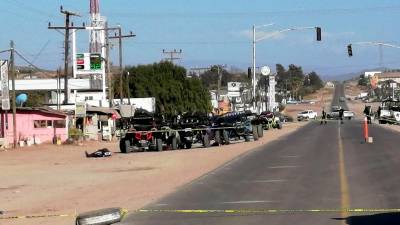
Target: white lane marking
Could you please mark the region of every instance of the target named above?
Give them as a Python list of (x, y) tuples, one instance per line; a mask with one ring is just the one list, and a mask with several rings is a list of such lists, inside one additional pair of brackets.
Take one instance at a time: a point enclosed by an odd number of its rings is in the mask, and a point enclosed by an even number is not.
[(221, 204), (247, 204), (262, 203), (276, 203), (276, 201), (264, 200), (250, 200), (246, 201), (236, 201), (224, 202), (219, 203)]
[(276, 183), (283, 182), (287, 182), (287, 180), (280, 179), (277, 179), (273, 180), (255, 180), (245, 181), (243, 182), (252, 183)]
[(156, 204), (155, 206), (167, 206), (169, 204), (162, 203), (158, 203), (160, 204)]
[(273, 166), (271, 167), (267, 167), (270, 169), (279, 169), (292, 168), (296, 168), (299, 166)]

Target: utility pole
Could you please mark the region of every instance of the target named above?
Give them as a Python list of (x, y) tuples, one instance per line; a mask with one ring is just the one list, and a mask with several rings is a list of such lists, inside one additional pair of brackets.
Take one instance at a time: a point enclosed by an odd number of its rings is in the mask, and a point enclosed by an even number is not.
[(226, 68), (226, 65), (217, 65), (217, 67), (218, 81), (217, 86), (218, 84), (217, 89), (218, 87), (217, 92), (217, 100), (219, 101), (221, 88), (222, 76), (221, 70), (222, 68)]
[(256, 110), (256, 28), (254, 24), (253, 27), (253, 54), (252, 58), (253, 60), (252, 65), (253, 63), (253, 69), (252, 73), (253, 77), (252, 76), (253, 89), (252, 96), (253, 106), (253, 110)]
[(131, 32), (127, 35), (122, 35), (122, 29), (120, 25), (118, 25), (118, 36), (116, 33), (114, 37), (109, 37), (109, 39), (118, 39), (119, 47), (119, 61), (120, 79), (120, 85), (119, 89), (120, 93), (120, 97), (121, 105), (123, 102), (123, 60), (123, 54), (122, 49), (123, 51), (122, 43), (122, 39), (125, 38), (135, 37), (136, 35)]
[(126, 86), (127, 90), (128, 104), (131, 105), (130, 97), (130, 93), (129, 80), (130, 72), (127, 72), (126, 77)]
[(106, 67), (107, 67), (106, 71), (108, 79), (109, 97), (109, 107), (111, 108), (114, 106), (113, 101), (114, 97), (113, 90), (113, 82), (111, 77), (110, 60), (110, 56), (109, 52), (110, 52), (109, 32), (108, 28), (108, 24), (107, 21), (105, 25), (106, 29), (105, 35), (106, 51)]
[(181, 55), (183, 52), (181, 48), (178, 52), (175, 48), (173, 51), (166, 51), (164, 48), (162, 52), (165, 55), (167, 55), (167, 57), (165, 57), (166, 60), (172, 62), (170, 63), (174, 63), (174, 60), (178, 60), (182, 58), (177, 56), (177, 55)]
[(10, 43), (10, 52), (11, 50), (10, 57), (10, 68), (12, 80), (12, 102), (13, 120), (13, 147), (15, 148), (17, 147), (17, 143), (16, 118), (16, 99), (15, 80), (15, 76), (16, 78), (15, 71), (15, 56), (14, 58), (15, 52), (14, 43), (12, 40)]
[(69, 59), (69, 44), (70, 30), (73, 29), (86, 29), (84, 23), (82, 27), (74, 27), (73, 22), (71, 25), (70, 20), (70, 16), (75, 16), (80, 17), (80, 15), (76, 13), (70, 11), (64, 10), (62, 6), (60, 8), (60, 13), (64, 14), (65, 16), (65, 26), (56, 27), (52, 27), (50, 23), (49, 22), (48, 29), (61, 29), (65, 30), (64, 49), (64, 100), (63, 104), (68, 104), (68, 99), (69, 95), (68, 90), (68, 79)]

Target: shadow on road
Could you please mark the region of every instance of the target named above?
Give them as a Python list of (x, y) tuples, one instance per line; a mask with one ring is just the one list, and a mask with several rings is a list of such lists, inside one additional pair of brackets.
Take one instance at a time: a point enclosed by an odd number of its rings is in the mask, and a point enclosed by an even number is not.
[(384, 213), (380, 214), (370, 215), (365, 215), (351, 216), (347, 218), (333, 218), (336, 220), (345, 220), (348, 225), (399, 225), (400, 223), (400, 213)]

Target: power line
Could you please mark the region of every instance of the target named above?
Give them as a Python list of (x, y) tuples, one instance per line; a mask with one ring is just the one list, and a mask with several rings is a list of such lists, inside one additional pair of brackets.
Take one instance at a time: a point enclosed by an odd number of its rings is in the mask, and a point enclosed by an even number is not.
[(19, 8), (17, 9), (24, 9), (29, 12), (34, 13), (43, 17), (50, 18), (56, 17), (55, 16), (55, 15), (39, 9), (26, 4), (24, 2), (17, 0), (6, 0), (9, 2), (13, 4)]
[(208, 18), (211, 16), (227, 16), (231, 17), (254, 16), (259, 16), (287, 14), (291, 15), (300, 14), (331, 14), (362, 13), (366, 12), (379, 13), (383, 12), (392, 11), (397, 13), (400, 8), (400, 5), (396, 5), (392, 6), (382, 6), (370, 7), (348, 8), (343, 8), (321, 9), (307, 9), (285, 10), (268, 11), (242, 12), (138, 12), (120, 12), (110, 11), (106, 13), (109, 15), (114, 15), (126, 17), (137, 17), (150, 16), (154, 18), (159, 17), (185, 17)]

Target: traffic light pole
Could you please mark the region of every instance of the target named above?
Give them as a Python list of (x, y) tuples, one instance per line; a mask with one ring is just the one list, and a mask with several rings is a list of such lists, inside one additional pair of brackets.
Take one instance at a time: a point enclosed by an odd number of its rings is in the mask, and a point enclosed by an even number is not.
[(383, 68), (383, 47), (387, 47), (400, 49), (400, 46), (382, 42), (357, 42), (355, 43), (351, 43), (347, 45), (348, 56), (351, 57), (353, 56), (353, 51), (352, 47), (353, 45), (364, 46), (378, 46), (379, 48), (379, 66)]
[(316, 39), (317, 41), (321, 41), (321, 27), (299, 27), (283, 29), (283, 30), (274, 31), (269, 35), (264, 36), (257, 39), (256, 36), (256, 28), (257, 28), (271, 26), (274, 24), (265, 24), (267, 25), (257, 26), (253, 25), (252, 29), (253, 33), (253, 39), (252, 44), (253, 50), (253, 54), (252, 59), (253, 57), (253, 62), (252, 69), (253, 67), (252, 75), (253, 93), (252, 91), (253, 110), (259, 113), (259, 108), (257, 107), (256, 100), (256, 43), (263, 40), (270, 38), (281, 33), (286, 33), (284, 32), (303, 30), (311, 29), (315, 29), (316, 31)]

